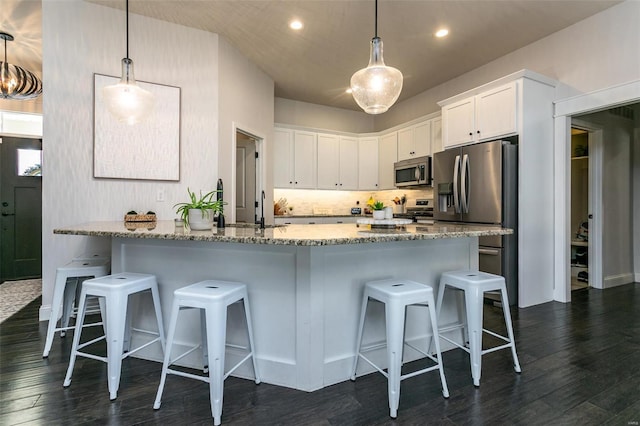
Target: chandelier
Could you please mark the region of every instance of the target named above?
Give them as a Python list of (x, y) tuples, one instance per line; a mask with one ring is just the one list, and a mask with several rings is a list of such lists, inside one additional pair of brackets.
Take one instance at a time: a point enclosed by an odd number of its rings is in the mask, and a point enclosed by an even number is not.
[(0, 98), (15, 100), (25, 100), (37, 98), (42, 92), (42, 81), (33, 73), (19, 66), (7, 63), (7, 41), (13, 41), (14, 37), (10, 34), (4, 32), (0, 32), (0, 39), (4, 39), (4, 61), (0, 61)]

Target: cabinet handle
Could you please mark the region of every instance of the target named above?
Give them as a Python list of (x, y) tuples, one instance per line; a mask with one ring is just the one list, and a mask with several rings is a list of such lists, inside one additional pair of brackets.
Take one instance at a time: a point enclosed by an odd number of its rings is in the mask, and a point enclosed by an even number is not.
[(470, 131), (469, 136), (472, 136), (474, 134), (471, 132)]
[(295, 182), (296, 186), (298, 183), (296, 180)]
[(289, 183), (292, 184), (294, 182), (290, 181)]
[(338, 186), (338, 183), (335, 183), (336, 186)]
[(480, 134), (480, 130), (477, 130), (477, 134)]
[(340, 186), (342, 186), (342, 183), (340, 183)]

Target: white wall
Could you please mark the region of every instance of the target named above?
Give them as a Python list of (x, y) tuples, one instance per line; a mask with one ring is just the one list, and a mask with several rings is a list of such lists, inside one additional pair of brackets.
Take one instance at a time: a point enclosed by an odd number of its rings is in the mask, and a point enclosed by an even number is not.
[[(155, 211), (161, 220), (175, 217), (173, 204), (185, 200), (187, 186), (194, 190), (212, 188), (218, 177), (218, 35), (135, 15), (130, 15), (130, 56), (135, 62), (136, 79), (181, 87), (181, 159), (180, 182), (170, 182), (93, 179), (93, 72), (120, 76), (120, 60), (125, 54), (125, 12), (77, 0), (60, 1), (43, 0), (43, 72), (46, 95), (43, 99), (44, 127), (43, 150), (43, 305), (42, 314), (51, 302), (55, 269), (95, 244), (107, 245), (106, 241), (75, 236), (52, 235), (53, 228), (62, 226), (102, 220), (121, 220), (127, 210)], [(161, 188), (165, 190), (166, 202), (156, 202), (156, 191)]]
[(640, 282), (640, 103), (635, 105), (635, 120), (633, 146), (632, 149), (633, 153), (632, 174), (633, 206), (632, 213), (633, 219), (633, 234), (634, 270), (635, 274), (634, 279), (635, 282)]
[[(243, 130), (263, 139), (262, 146), (263, 161), (262, 180), (266, 196), (265, 206), (273, 206), (272, 159), (272, 149), (274, 114), (274, 83), (272, 79), (229, 44), (224, 38), (220, 38), (219, 49), (220, 62), (219, 67), (220, 108), (219, 143), (218, 161), (219, 175), (223, 180), (225, 199), (229, 204), (224, 210), (228, 222), (235, 222), (235, 158), (235, 128)], [(268, 223), (273, 223), (273, 208), (265, 208), (265, 217)]]
[(374, 131), (374, 116), (363, 112), (325, 106), (298, 101), (280, 98), (275, 98), (275, 123), (291, 125), (319, 129), (324, 129), (354, 133), (369, 133)]
[(439, 110), (436, 102), (481, 85), (521, 69), (529, 69), (555, 79), (571, 87), (568, 94), (560, 94), (561, 98), (574, 94), (583, 93), (635, 80), (640, 78), (640, 15), (640, 1), (628, 0), (564, 29), (469, 72), (393, 106), (388, 112), (375, 117), (375, 130), (380, 131), (413, 119)]

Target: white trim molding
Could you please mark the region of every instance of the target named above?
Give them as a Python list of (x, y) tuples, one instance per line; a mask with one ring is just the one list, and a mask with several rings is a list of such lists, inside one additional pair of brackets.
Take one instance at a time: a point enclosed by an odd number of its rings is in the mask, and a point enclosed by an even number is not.
[(603, 284), (604, 289), (623, 285), (633, 283), (634, 281), (634, 273), (628, 273), (626, 274), (621, 274), (609, 276), (605, 277)]
[(631, 82), (611, 87), (564, 99), (555, 102), (555, 117), (576, 115), (589, 112), (595, 112), (602, 109), (609, 109), (621, 105), (640, 101), (640, 80), (636, 80)]

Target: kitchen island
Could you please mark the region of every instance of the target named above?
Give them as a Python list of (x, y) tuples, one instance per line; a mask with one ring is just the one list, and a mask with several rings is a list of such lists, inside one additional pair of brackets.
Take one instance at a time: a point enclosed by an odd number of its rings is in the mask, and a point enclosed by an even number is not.
[[(368, 226), (352, 224), (320, 225), (289, 225), (260, 229), (252, 227), (230, 227), (205, 231), (192, 231), (176, 226), (173, 221), (161, 221), (151, 224), (126, 227), (124, 222), (97, 222), (55, 229), (55, 234), (92, 236), (111, 239), (112, 272), (136, 272), (154, 274), (158, 279), (164, 322), (168, 324), (173, 290), (201, 280), (216, 279), (239, 281), (247, 283), (252, 311), (256, 351), (263, 382), (311, 391), (348, 379), (355, 354), (358, 319), (364, 283), (368, 281), (389, 278), (405, 278), (436, 286), (442, 271), (478, 267), (478, 236), (510, 234), (512, 230), (503, 228), (444, 224), (412, 225), (394, 229), (372, 229)], [(194, 311), (182, 312), (176, 335), (176, 345), (186, 347), (200, 341), (199, 315)], [(384, 313), (382, 305), (370, 304), (363, 344), (373, 344), (384, 341)], [(407, 339), (424, 349), (423, 339), (427, 334), (429, 320), (425, 309), (413, 308), (408, 314)], [(228, 318), (228, 341), (243, 347), (247, 341), (241, 310), (231, 307)], [(147, 299), (134, 297), (131, 302), (136, 324), (154, 330), (152, 308)], [(440, 320), (441, 326), (458, 321), (455, 306), (459, 301), (451, 291), (445, 299)], [(162, 355), (157, 344), (135, 354), (149, 360), (162, 361)], [(197, 351), (181, 360), (182, 365), (201, 368), (201, 359)], [(251, 366), (245, 365), (234, 372), (238, 377), (253, 377)], [(383, 365), (384, 350), (383, 346), (371, 356)], [(419, 354), (408, 348), (405, 353), (405, 360), (418, 359)], [(230, 365), (240, 354), (231, 350), (226, 357)], [(358, 375), (373, 371), (364, 363), (360, 363)], [(133, 339), (146, 339), (144, 334), (134, 334)], [(458, 331), (451, 338), (461, 340)]]

